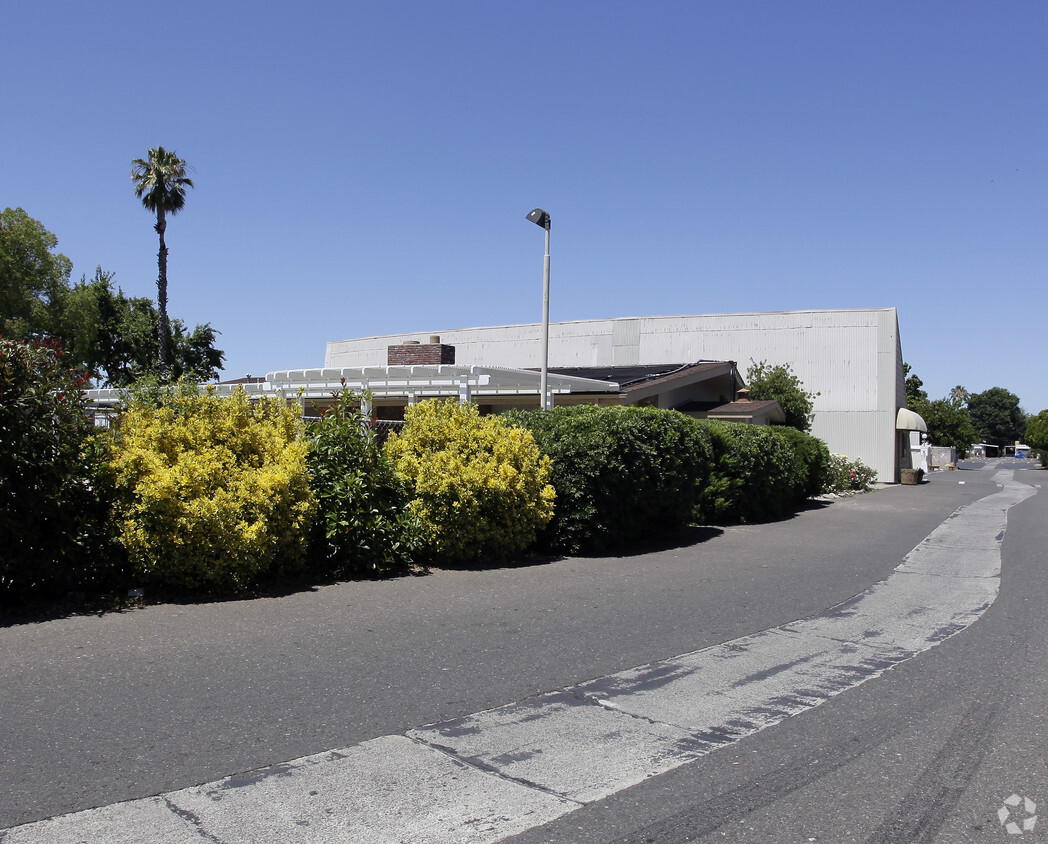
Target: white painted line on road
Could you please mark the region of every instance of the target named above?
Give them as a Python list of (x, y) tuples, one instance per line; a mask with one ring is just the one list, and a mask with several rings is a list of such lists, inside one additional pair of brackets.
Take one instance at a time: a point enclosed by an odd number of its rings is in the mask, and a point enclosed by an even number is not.
[(1003, 470), (993, 477), (1002, 490), (958, 509), (912, 551), (888, 579), (818, 616), (492, 710), (298, 760), (162, 796), (69, 815), (0, 832), (0, 844), (118, 844), (126, 842), (204, 841), (219, 844), (284, 842), (494, 842), (543, 823), (773, 725), (872, 678), (970, 626), (994, 601), (999, 585), (1000, 551), (1009, 508), (1037, 492)]

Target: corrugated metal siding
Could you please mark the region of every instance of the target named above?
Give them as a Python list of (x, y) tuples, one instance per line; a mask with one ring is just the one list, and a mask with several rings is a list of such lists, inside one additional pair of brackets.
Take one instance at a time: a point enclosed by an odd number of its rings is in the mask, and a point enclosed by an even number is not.
[(639, 364), (640, 358), (641, 319), (623, 319), (614, 321), (612, 327), (613, 349), (612, 361), (613, 365), (624, 365)]
[(890, 438), (884, 436), (885, 415), (877, 411), (861, 412), (829, 412), (816, 415), (811, 433), (826, 442), (832, 453), (845, 455), (851, 458), (858, 458), (878, 472), (878, 478), (885, 482), (893, 482), (895, 475), (895, 437), (893, 432)]
[(894, 411), (897, 405), (896, 397), (897, 343), (897, 327), (894, 320), (883, 319), (879, 321), (877, 338), (878, 342), (878, 381), (883, 387), (879, 393), (879, 402), (878, 409), (886, 412)]

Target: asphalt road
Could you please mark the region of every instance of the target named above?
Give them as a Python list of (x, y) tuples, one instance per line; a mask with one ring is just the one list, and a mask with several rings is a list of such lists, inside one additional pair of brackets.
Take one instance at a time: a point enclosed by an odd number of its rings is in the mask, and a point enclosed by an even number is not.
[[(616, 558), (559, 560), (535, 566), (480, 572), (447, 572), (380, 583), (349, 583), (281, 598), (191, 606), (167, 606), (0, 629), (0, 711), (3, 723), (0, 763), (0, 828), (185, 787), (491, 708), (815, 615), (887, 577), (905, 555), (956, 508), (992, 492), (991, 471), (941, 473), (921, 487), (896, 487), (814, 508), (772, 525), (690, 532), (668, 548)], [(1005, 541), (1001, 596), (983, 619), (963, 634), (818, 708), (526, 834), (520, 840), (964, 841), (1004, 834), (996, 813), (1012, 793), (1048, 798), (1048, 787), (1021, 758), (1044, 762), (1041, 707), (1044, 659), (1036, 598), (1044, 596), (1043, 495), (1014, 507)], [(1000, 780), (982, 781), (995, 759)]]
[[(873, 680), (736, 744), (516, 838), (514, 842), (702, 842), (865, 842), (871, 844), (1048, 841), (1048, 708), (1045, 704), (1048, 681), (1048, 592), (1045, 495), (1037, 495), (1010, 510), (1003, 547), (1000, 595), (982, 618), (966, 630)], [(965, 481), (965, 488), (980, 489), (988, 474), (964, 473), (935, 475), (921, 493)], [(1016, 479), (1036, 486), (1048, 473), (1017, 471)], [(1001, 460), (1000, 464), (1025, 467), (1031, 464)]]

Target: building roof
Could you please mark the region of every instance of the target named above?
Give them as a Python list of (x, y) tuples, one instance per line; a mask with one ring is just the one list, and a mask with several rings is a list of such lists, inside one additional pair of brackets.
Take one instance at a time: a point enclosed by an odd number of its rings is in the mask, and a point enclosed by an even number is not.
[(772, 400), (738, 400), (733, 402), (697, 401), (688, 402), (676, 409), (684, 411), (699, 412), (707, 412), (715, 410), (727, 413), (733, 413), (742, 414), (754, 411), (761, 411), (774, 405), (779, 405), (779, 402)]
[(240, 378), (227, 379), (217, 382), (221, 385), (240, 385), (264, 383), (266, 379), (264, 376), (251, 376), (250, 374)]
[(622, 390), (626, 391), (632, 387), (657, 381), (661, 382), (676, 377), (691, 377), (698, 374), (719, 374), (732, 365), (732, 362), (714, 361), (700, 361), (693, 363), (681, 363), (638, 365), (626, 365), (595, 367), (550, 367), (549, 371), (569, 376), (617, 383)]
[(785, 414), (779, 402), (774, 400), (738, 400), (727, 403), (722, 403), (707, 401), (695, 401), (689, 402), (677, 408), (679, 411), (699, 414), (712, 419), (722, 419), (732, 421), (742, 421), (762, 418), (774, 423), (785, 423)]

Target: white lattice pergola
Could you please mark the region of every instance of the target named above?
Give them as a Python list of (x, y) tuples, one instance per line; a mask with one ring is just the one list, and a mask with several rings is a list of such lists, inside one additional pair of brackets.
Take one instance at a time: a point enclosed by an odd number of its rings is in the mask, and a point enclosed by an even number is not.
[[(210, 385), (217, 395), (228, 395), (240, 387), (250, 396), (277, 396), (305, 401), (329, 398), (333, 392), (344, 388), (362, 394), (370, 394), (373, 399), (406, 399), (409, 405), (428, 398), (457, 398), (461, 403), (485, 397), (538, 396), (540, 391), (540, 373), (536, 371), (497, 367), (454, 365), (413, 365), (307, 369), (269, 372), (262, 383)], [(618, 383), (549, 373), (547, 388), (551, 396), (571, 394), (616, 394), (620, 389)], [(99, 409), (113, 406), (120, 402), (121, 390), (88, 390), (92, 405)]]
[[(486, 396), (538, 396), (540, 389), (540, 373), (535, 371), (496, 367), (453, 365), (413, 365), (404, 366), (329, 368), (271, 372), (260, 386), (263, 392), (280, 392), (290, 396), (301, 394), (304, 398), (317, 398), (329, 395), (343, 386), (356, 392), (368, 392), (376, 398), (405, 397), (412, 403), (420, 399), (457, 396), (463, 402)], [(551, 395), (577, 393), (615, 393), (620, 390), (618, 384), (550, 373), (548, 388)]]

